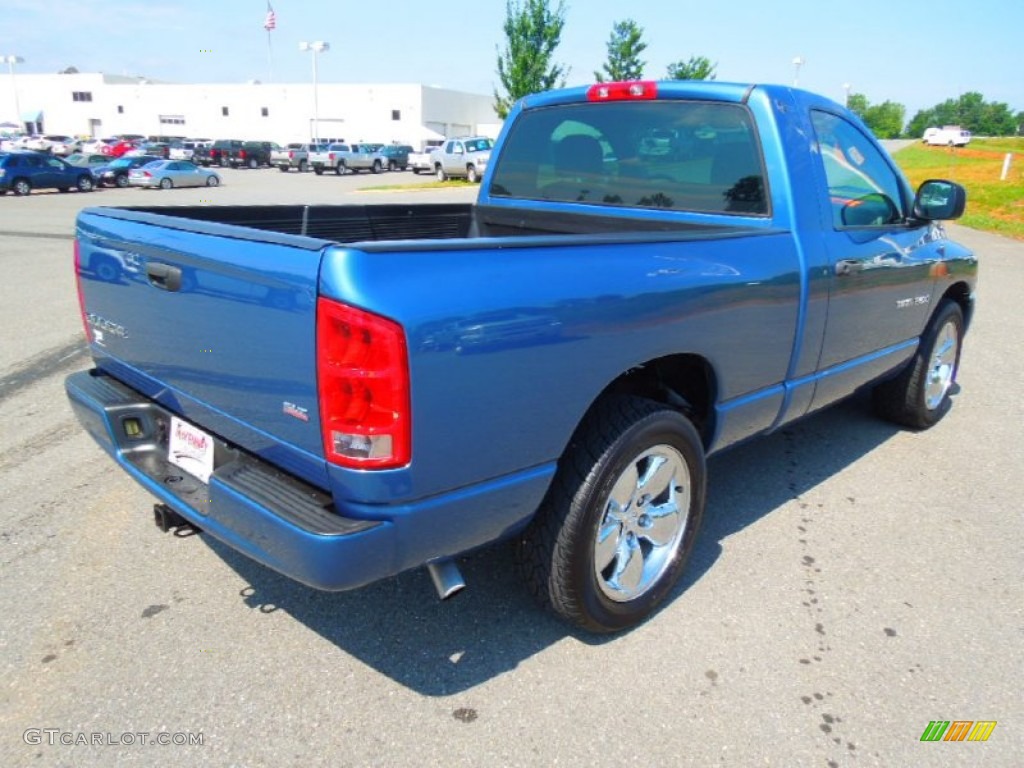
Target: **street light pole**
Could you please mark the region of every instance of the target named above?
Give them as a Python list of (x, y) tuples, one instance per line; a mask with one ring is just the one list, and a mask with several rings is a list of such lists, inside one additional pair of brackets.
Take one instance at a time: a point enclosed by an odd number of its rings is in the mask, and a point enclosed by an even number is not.
[(312, 59), (313, 93), (313, 128), (312, 132), (315, 145), (319, 143), (318, 84), (317, 55), (330, 50), (330, 43), (323, 41), (319, 41), (309, 42), (303, 41), (299, 43), (300, 51), (311, 51)]
[(845, 92), (845, 99), (844, 106), (849, 108), (850, 93), (852, 86), (850, 83), (844, 83), (843, 88)]
[(806, 62), (801, 56), (796, 56), (792, 61), (794, 68), (794, 77), (793, 86), (798, 88), (799, 84), (799, 79), (800, 67)]
[(16, 115), (15, 121), (23, 128), (24, 124), (22, 117), (15, 76), (15, 65), (25, 62), (22, 57), (15, 55), (6, 55), (1, 58), (8, 66), (11, 79)]

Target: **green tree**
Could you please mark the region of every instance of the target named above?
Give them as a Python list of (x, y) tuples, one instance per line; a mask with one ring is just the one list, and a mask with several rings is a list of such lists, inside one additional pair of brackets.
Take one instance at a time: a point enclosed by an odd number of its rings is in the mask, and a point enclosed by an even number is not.
[(876, 137), (886, 139), (899, 137), (903, 132), (905, 109), (903, 105), (889, 101), (884, 102), (878, 105), (871, 105), (865, 94), (851, 93), (847, 100), (847, 108), (859, 116)]
[(905, 113), (905, 107), (901, 104), (886, 100), (882, 104), (870, 106), (863, 118), (865, 123), (879, 139), (891, 139), (900, 137), (903, 133)]
[(974, 134), (1002, 136), (1014, 134), (1021, 122), (1022, 113), (1014, 116), (1007, 104), (998, 102), (986, 102), (982, 94), (977, 92), (968, 92), (955, 99), (949, 99), (929, 109), (921, 110), (915, 114), (907, 129), (907, 134), (914, 137), (920, 137), (926, 128), (948, 125), (958, 125)]
[(498, 76), (505, 94), (495, 91), (495, 110), (503, 120), (516, 100), (530, 94), (564, 86), (568, 70), (552, 62), (555, 49), (559, 45), (565, 22), (565, 8), (563, 0), (552, 11), (547, 0), (506, 0), (506, 19), (503, 27), (506, 40), (504, 51), (499, 50), (497, 64)]
[(859, 116), (863, 120), (868, 112), (869, 104), (867, 97), (863, 94), (857, 93), (851, 93), (847, 100), (847, 108)]
[(610, 37), (607, 43), (607, 59), (601, 71), (595, 72), (594, 76), (597, 82), (616, 82), (642, 79), (645, 62), (638, 57), (648, 46), (642, 41), (643, 31), (633, 20), (628, 19), (614, 24)]
[(703, 56), (694, 56), (686, 61), (679, 61), (669, 64), (667, 68), (667, 78), (675, 80), (715, 80), (717, 64), (712, 64), (708, 58)]

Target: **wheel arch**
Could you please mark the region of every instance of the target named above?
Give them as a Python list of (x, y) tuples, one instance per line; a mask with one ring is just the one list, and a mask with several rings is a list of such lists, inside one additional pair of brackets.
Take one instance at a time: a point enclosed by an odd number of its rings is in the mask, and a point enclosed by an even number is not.
[(946, 300), (951, 300), (959, 305), (963, 314), (965, 331), (970, 327), (974, 309), (974, 302), (971, 293), (971, 288), (966, 282), (960, 281), (948, 287), (942, 295), (939, 305)]
[(700, 355), (684, 353), (656, 358), (635, 366), (619, 375), (606, 386), (588, 407), (574, 430), (574, 437), (581, 427), (608, 397), (627, 395), (636, 396), (662, 403), (681, 412), (689, 418), (700, 436), (705, 449), (709, 447), (715, 433), (715, 410), (714, 405), (717, 400), (718, 386), (716, 373), (708, 360)]

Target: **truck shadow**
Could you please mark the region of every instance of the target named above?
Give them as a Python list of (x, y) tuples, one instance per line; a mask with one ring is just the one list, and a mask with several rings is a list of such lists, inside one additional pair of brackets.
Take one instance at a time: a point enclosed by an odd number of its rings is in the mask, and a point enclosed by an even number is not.
[[(615, 641), (617, 636), (594, 636), (573, 629), (540, 610), (518, 576), (511, 545), (496, 545), (459, 560), (467, 586), (462, 594), (440, 603), (423, 568), (348, 593), (324, 593), (306, 587), (274, 573), (206, 535), (203, 540), (250, 585), (239, 593), (250, 608), (267, 613), (283, 610), (348, 655), (414, 691), (430, 696), (447, 696), (463, 692), (514, 668), (547, 647), (565, 641), (596, 645)], [(683, 580), (665, 609), (650, 621), (672, 621), (672, 606), (686, 600), (685, 591), (711, 569), (723, 551), (722, 541), (835, 475), (898, 433), (899, 429), (871, 417), (863, 397), (834, 407), (767, 437), (732, 449), (709, 460), (709, 502), (704, 526)], [(830, 514), (828, 509), (814, 509), (815, 514)], [(321, 656), (317, 664), (331, 663)]]

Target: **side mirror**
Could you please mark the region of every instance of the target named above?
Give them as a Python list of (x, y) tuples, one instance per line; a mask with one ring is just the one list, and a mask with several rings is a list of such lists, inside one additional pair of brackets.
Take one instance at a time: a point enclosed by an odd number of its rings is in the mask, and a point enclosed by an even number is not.
[(952, 181), (937, 179), (931, 179), (922, 183), (917, 192), (913, 208), (913, 214), (915, 218), (928, 221), (957, 219), (964, 213), (966, 202), (966, 191), (964, 187)]

